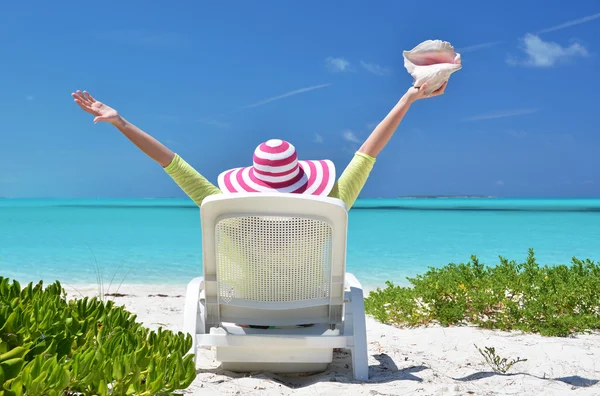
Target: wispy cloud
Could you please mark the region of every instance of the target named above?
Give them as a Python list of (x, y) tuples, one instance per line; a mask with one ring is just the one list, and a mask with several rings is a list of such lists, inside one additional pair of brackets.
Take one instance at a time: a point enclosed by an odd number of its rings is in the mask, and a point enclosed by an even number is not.
[(331, 85), (329, 82), (328, 84), (324, 84), (303, 88), (292, 91), (276, 96), (261, 100), (252, 104), (247, 105), (242, 108), (244, 109), (255, 108), (266, 104), (303, 93), (325, 88)]
[(460, 53), (463, 53), (472, 52), (493, 47), (503, 43), (503, 41), (496, 41), (492, 42), (489, 42), (473, 45), (462, 47), (457, 49), (456, 51)]
[(152, 32), (142, 29), (125, 29), (121, 30), (114, 30), (94, 33), (94, 37), (98, 40), (114, 42), (120, 44), (154, 47), (170, 47), (183, 43), (183, 38), (177, 34)]
[(494, 183), (499, 186), (504, 186), (505, 184), (506, 183), (502, 180), (498, 180)]
[(507, 63), (511, 65), (519, 65), (533, 67), (541, 67), (543, 68), (552, 67), (560, 63), (564, 63), (576, 57), (585, 57), (589, 55), (587, 49), (579, 43), (574, 43), (567, 47), (564, 47), (557, 43), (543, 40), (538, 35), (526, 34), (522, 40), (521, 50), (525, 53), (525, 58), (520, 58), (510, 55), (507, 59)]
[(581, 183), (587, 185), (591, 185), (595, 184), (593, 180), (586, 180)]
[(292, 96), (316, 90), (325, 88), (333, 84), (330, 83), (302, 88), (279, 95), (261, 100), (257, 102), (234, 109), (215, 115), (214, 115), (197, 120), (199, 122), (214, 126), (225, 128), (231, 126), (227, 123), (217, 119), (229, 115), (235, 114), (247, 109), (259, 107), (269, 103), (284, 99)]
[[(535, 35), (538, 35), (555, 31), (590, 22), (600, 18), (600, 12), (592, 15), (587, 16), (574, 20), (569, 21), (547, 28), (538, 31)], [(457, 49), (457, 52), (464, 53), (476, 51), (491, 48), (503, 43), (503, 41), (493, 41), (479, 44), (462, 47)]]
[(592, 21), (600, 18), (600, 12), (592, 15), (587, 16), (574, 20), (568, 21), (558, 25), (540, 30), (536, 33), (539, 34), (546, 33), (555, 31), (578, 25)]
[(532, 114), (538, 112), (539, 109), (529, 109), (525, 108), (523, 109), (518, 109), (502, 111), (494, 113), (485, 114), (472, 116), (464, 118), (463, 121), (474, 121), (487, 120), (501, 118), (512, 117), (516, 116)]
[(322, 144), (324, 141), (324, 140), (323, 136), (317, 133), (316, 132), (314, 138), (313, 142), (318, 144)]
[(28, 95), (24, 98), (28, 101), (32, 101), (34, 100), (34, 96), (32, 95)]
[(329, 57), (325, 59), (326, 68), (331, 72), (349, 72), (354, 70), (350, 62), (344, 58), (340, 57)]
[(386, 68), (374, 63), (369, 63), (362, 61), (360, 61), (361, 66), (366, 70), (373, 74), (377, 75), (378, 76), (387, 76), (391, 74), (391, 70), (388, 68)]
[(360, 139), (358, 137), (353, 131), (349, 130), (346, 130), (342, 132), (342, 136), (344, 139), (345, 140), (352, 143), (361, 143)]

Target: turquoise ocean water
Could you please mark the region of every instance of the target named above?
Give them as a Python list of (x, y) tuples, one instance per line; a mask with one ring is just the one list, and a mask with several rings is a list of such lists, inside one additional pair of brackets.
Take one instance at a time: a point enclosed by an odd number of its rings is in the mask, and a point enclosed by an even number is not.
[[(451, 262), (465, 262), (474, 254), (488, 264), (497, 264), (499, 255), (518, 260), (525, 259), (528, 248), (534, 248), (539, 261), (547, 264), (568, 263), (573, 256), (600, 260), (600, 199), (365, 199), (358, 201), (350, 213), (347, 268), (369, 288), (383, 285), (387, 279), (405, 285), (405, 277), (424, 272), (428, 266), (441, 266)], [(199, 211), (189, 200), (169, 199), (110, 200), (20, 200), (2, 199), (0, 203), (0, 275), (24, 282), (57, 279), (69, 284), (96, 284), (96, 267), (100, 268), (105, 282), (119, 283), (126, 276), (125, 283), (182, 284), (201, 273), (201, 239)]]

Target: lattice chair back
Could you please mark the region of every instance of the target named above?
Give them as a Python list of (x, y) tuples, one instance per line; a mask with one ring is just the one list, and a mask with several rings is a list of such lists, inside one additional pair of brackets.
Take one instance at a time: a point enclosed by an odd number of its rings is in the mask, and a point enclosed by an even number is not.
[(314, 323), (327, 323), (333, 326), (341, 323), (343, 312), (344, 280), (346, 248), (347, 212), (343, 202), (337, 199), (278, 193), (250, 193), (246, 194), (224, 194), (212, 196), (206, 199), (201, 208), (201, 216), (203, 240), (203, 262), (206, 290), (207, 326), (229, 322), (268, 326), (284, 326)]

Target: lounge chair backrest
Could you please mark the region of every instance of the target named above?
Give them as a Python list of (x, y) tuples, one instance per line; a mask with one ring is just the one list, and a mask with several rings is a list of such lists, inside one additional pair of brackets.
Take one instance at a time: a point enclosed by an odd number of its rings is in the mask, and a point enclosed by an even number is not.
[(339, 199), (279, 193), (239, 193), (214, 195), (205, 199), (201, 207), (203, 267), (206, 295), (207, 325), (231, 322), (243, 324), (281, 326), (317, 323), (339, 324), (342, 320), (346, 250), (347, 212), (344, 203)]

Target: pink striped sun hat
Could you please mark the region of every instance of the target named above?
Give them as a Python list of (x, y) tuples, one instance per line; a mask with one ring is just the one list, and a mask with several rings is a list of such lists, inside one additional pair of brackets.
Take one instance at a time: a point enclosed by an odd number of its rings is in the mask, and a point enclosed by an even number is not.
[(292, 193), (326, 196), (332, 191), (336, 176), (334, 163), (329, 160), (299, 160), (294, 146), (288, 142), (278, 139), (271, 139), (259, 145), (254, 152), (253, 159), (253, 166), (232, 169), (221, 173), (218, 178), (218, 183), (220, 190), (227, 193), (248, 192), (269, 192)]

